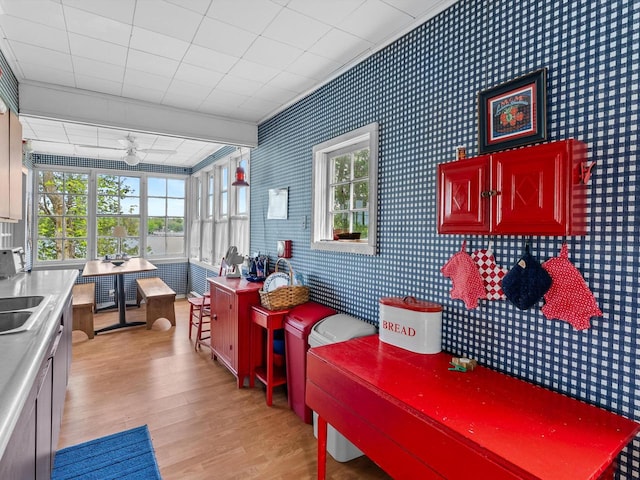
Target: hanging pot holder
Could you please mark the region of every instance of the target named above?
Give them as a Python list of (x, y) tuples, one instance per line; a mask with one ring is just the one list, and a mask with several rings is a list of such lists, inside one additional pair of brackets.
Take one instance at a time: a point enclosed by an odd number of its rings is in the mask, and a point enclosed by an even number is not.
[(463, 300), (467, 309), (475, 309), (478, 305), (478, 299), (486, 298), (486, 291), (481, 276), (475, 263), (466, 251), (466, 241), (463, 241), (462, 246), (460, 251), (453, 255), (441, 269), (443, 275), (452, 279), (453, 287), (450, 293), (451, 298)]
[(525, 248), (525, 253), (504, 277), (502, 280), (502, 287), (507, 299), (517, 307), (522, 310), (527, 310), (536, 304), (551, 287), (552, 280), (550, 275), (542, 267), (536, 259), (530, 254), (528, 243)]
[(504, 300), (506, 297), (502, 289), (502, 278), (509, 272), (508, 268), (497, 266), (493, 254), (493, 242), (490, 241), (487, 249), (476, 250), (470, 255), (477, 266), (485, 287), (487, 300)]
[(563, 243), (559, 256), (548, 260), (541, 265), (549, 274), (553, 281), (551, 287), (544, 296), (545, 302), (541, 310), (547, 319), (557, 319), (569, 322), (576, 330), (583, 330), (590, 327), (590, 317), (603, 315), (599, 308), (593, 295), (581, 274), (568, 259), (568, 246)]

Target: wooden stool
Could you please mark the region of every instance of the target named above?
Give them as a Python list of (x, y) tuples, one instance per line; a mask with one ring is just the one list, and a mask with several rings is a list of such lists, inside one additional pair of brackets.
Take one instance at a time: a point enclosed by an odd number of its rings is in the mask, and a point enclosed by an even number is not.
[(72, 301), (73, 313), (72, 330), (80, 330), (85, 332), (90, 340), (94, 338), (94, 325), (93, 316), (95, 309), (95, 283), (74, 284), (72, 291)]
[(140, 305), (141, 300), (144, 299), (146, 304), (146, 330), (151, 329), (152, 324), (159, 318), (167, 318), (170, 322), (172, 326), (176, 326), (175, 319), (175, 299), (176, 293), (169, 287), (158, 277), (136, 279), (137, 287), (137, 304)]
[[(201, 297), (196, 297), (188, 298), (188, 302), (190, 303), (189, 323), (189, 339), (192, 339), (192, 330), (194, 326), (196, 329), (195, 350), (197, 351), (201, 344), (211, 348), (210, 338), (210, 318), (211, 314), (210, 293), (205, 293), (205, 295)], [(204, 325), (209, 325), (208, 329), (204, 329)], [(208, 321), (204, 319), (208, 317)], [(203, 335), (208, 334), (208, 336)]]
[(260, 306), (252, 306), (251, 317), (252, 322), (251, 329), (251, 349), (252, 355), (261, 351), (256, 342), (261, 332), (257, 327), (261, 327), (267, 330), (266, 353), (266, 366), (256, 366), (258, 359), (254, 358), (251, 360), (250, 387), (254, 386), (254, 376), (266, 385), (266, 404), (271, 407), (272, 403), (273, 388), (280, 385), (286, 384), (286, 374), (283, 366), (276, 366), (274, 363), (274, 354), (273, 349), (274, 331), (284, 327), (284, 319), (290, 310), (271, 311)]

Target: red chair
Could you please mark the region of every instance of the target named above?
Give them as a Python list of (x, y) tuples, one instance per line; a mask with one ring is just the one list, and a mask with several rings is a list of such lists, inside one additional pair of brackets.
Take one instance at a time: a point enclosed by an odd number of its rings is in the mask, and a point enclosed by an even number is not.
[(211, 303), (210, 293), (206, 292), (203, 297), (197, 297), (189, 298), (188, 300), (190, 304), (189, 325), (189, 338), (191, 341), (192, 335), (192, 331), (194, 327), (196, 328), (195, 347), (196, 352), (202, 344), (210, 348), (210, 318), (211, 314), (210, 301)]

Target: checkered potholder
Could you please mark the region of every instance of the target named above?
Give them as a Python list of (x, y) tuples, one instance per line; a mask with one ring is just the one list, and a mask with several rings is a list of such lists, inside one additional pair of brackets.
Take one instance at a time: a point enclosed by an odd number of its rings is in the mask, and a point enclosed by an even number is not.
[(476, 250), (470, 255), (476, 264), (483, 281), (486, 291), (486, 300), (504, 300), (506, 297), (502, 289), (502, 278), (509, 272), (508, 268), (497, 266), (493, 254), (493, 242), (490, 242), (488, 248)]

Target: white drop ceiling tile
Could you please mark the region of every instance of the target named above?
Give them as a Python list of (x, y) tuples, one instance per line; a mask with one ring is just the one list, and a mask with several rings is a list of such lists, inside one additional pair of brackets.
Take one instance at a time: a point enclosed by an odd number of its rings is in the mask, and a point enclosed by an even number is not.
[(261, 36), (254, 42), (244, 55), (244, 58), (251, 61), (269, 66), (273, 68), (282, 69), (290, 64), (303, 53), (304, 50)]
[(320, 1), (298, 0), (292, 0), (287, 3), (287, 8), (298, 12), (323, 22), (329, 25), (336, 25), (342, 21), (356, 9), (363, 4), (365, 0), (326, 0)]
[(265, 84), (278, 74), (280, 70), (243, 59), (240, 59), (231, 69), (229, 72), (230, 75), (252, 80)]
[[(8, 15), (21, 18), (42, 25), (46, 25), (55, 28), (65, 30), (65, 23), (62, 6), (58, 3), (50, 1), (43, 2), (42, 0), (5, 0), (1, 2), (4, 13)], [(38, 25), (32, 28), (38, 28)]]
[(10, 17), (6, 15), (0, 15), (0, 25), (6, 38), (11, 41), (16, 41), (62, 52), (68, 54), (69, 50), (67, 36), (66, 32), (61, 29), (52, 28), (44, 25), (35, 24), (29, 21), (14, 17)]
[(197, 111), (199, 107), (202, 103), (206, 97), (204, 96), (185, 95), (185, 94), (177, 92), (166, 92), (161, 104), (174, 107), (181, 109), (185, 109), (190, 110)]
[(331, 27), (325, 24), (292, 10), (287, 9), (283, 9), (264, 31), (261, 35), (278, 41), (305, 50), (312, 46), (316, 41), (328, 32)]
[[(32, 72), (34, 66), (41, 65), (42, 69), (41, 72), (46, 72), (46, 68), (52, 68), (63, 71), (72, 71), (71, 56), (67, 54), (60, 52), (19, 42), (12, 42), (12, 50), (19, 60), (19, 64), (31, 64)], [(47, 78), (45, 76), (40, 78)]]
[(119, 96), (122, 90), (122, 82), (118, 80), (118, 82), (94, 76), (83, 75), (76, 73), (75, 78), (77, 88), (90, 91), (95, 91), (101, 93)]
[(331, 58), (340, 63), (346, 63), (372, 48), (374, 44), (368, 41), (362, 39), (354, 35), (343, 31), (339, 29), (332, 29), (314, 45), (309, 50), (309, 51), (327, 58)]
[(63, 0), (62, 2), (65, 7), (72, 7), (78, 9), (119, 22), (131, 25), (133, 22), (133, 17), (136, 5), (136, 2), (132, 2), (127, 0), (112, 0), (108, 1), (100, 0)]
[(120, 22), (75, 8), (67, 7), (65, 10), (65, 18), (68, 30), (71, 32), (88, 37), (124, 46), (128, 46), (132, 27), (131, 25)]
[(261, 0), (242, 0), (242, 15), (238, 14), (238, 0), (216, 0), (208, 11), (207, 16), (225, 23), (231, 24), (256, 34), (261, 34), (263, 31), (276, 16), (281, 11), (282, 7), (272, 2)]
[(73, 134), (74, 135), (78, 135), (86, 137), (91, 137), (95, 142), (97, 139), (97, 127), (81, 124), (69, 122), (63, 122), (62, 125), (67, 135)]
[(75, 80), (73, 73), (69, 70), (58, 70), (57, 68), (42, 64), (42, 62), (38, 63), (32, 63), (21, 63), (20, 67), (26, 79), (31, 80), (37, 80), (41, 78), (45, 75), (49, 83), (63, 86), (76, 87)]
[(136, 12), (134, 18), (134, 25), (159, 33), (190, 42), (194, 37), (203, 16), (193, 11), (165, 1), (156, 0), (154, 1), (140, 1), (136, 2)]
[(122, 82), (125, 70), (124, 66), (116, 65), (78, 56), (72, 57), (74, 71), (76, 75), (91, 76), (96, 77), (113, 82)]
[(299, 94), (307, 91), (317, 84), (316, 80), (300, 75), (289, 72), (283, 71), (270, 82), (270, 83), (279, 87), (279, 88), (291, 90)]
[(259, 82), (234, 76), (227, 74), (218, 84), (216, 90), (231, 92), (241, 95), (252, 96), (263, 84)]
[(189, 42), (184, 41), (139, 27), (133, 27), (130, 43), (130, 48), (150, 53), (175, 60), (181, 60), (189, 47)]
[(205, 86), (212, 88), (223, 78), (224, 74), (220, 72), (217, 72), (185, 63), (181, 63), (178, 68), (174, 77), (174, 81), (177, 80), (183, 81)]
[(193, 40), (194, 44), (237, 57), (241, 57), (258, 36), (240, 28), (220, 22), (220, 21), (205, 17), (202, 22)]
[(96, 142), (96, 138), (91, 136), (78, 135), (74, 134), (69, 134), (68, 132), (68, 138), (70, 142), (71, 143), (77, 146), (89, 145), (90, 146), (91, 144)]
[(166, 93), (169, 95), (183, 95), (196, 98), (203, 100), (209, 95), (212, 89), (212, 86), (203, 85), (176, 79), (174, 78), (168, 88)]
[(175, 149), (187, 143), (184, 139), (175, 137), (171, 137), (159, 136), (155, 140), (152, 146), (153, 148), (164, 149)]
[(415, 18), (419, 18), (427, 15), (431, 17), (442, 11), (455, 2), (455, 0), (431, 0), (427, 1), (421, 0), (385, 0), (385, 2), (410, 15)]
[(236, 57), (229, 55), (196, 45), (191, 45), (183, 60), (185, 63), (223, 73), (227, 73), (234, 64), (238, 61), (238, 57)]
[(120, 45), (72, 33), (69, 33), (69, 39), (72, 55), (75, 55), (87, 58), (96, 58), (106, 63), (123, 66), (126, 64), (127, 54), (127, 49)]
[[(125, 82), (122, 89), (122, 94), (124, 97), (153, 103), (160, 104), (164, 95), (164, 91), (149, 88), (149, 84), (142, 81), (137, 83), (135, 82), (129, 83)], [(138, 84), (142, 82), (142, 85)]]
[(337, 70), (341, 67), (341, 64), (332, 61), (327, 58), (315, 54), (310, 52), (305, 52), (286, 68), (286, 71), (311, 78), (313, 78), (319, 81), (330, 76), (331, 73)]
[[(371, 42), (376, 43), (380, 42), (392, 36), (413, 20), (413, 17), (379, 0), (368, 0), (339, 24), (340, 28), (359, 37)], [(362, 20), (367, 18), (367, 22)]]
[(203, 15), (209, 10), (212, 0), (166, 0), (170, 3), (193, 11)]
[(280, 105), (286, 103), (287, 103), (298, 95), (298, 93), (294, 91), (288, 90), (275, 85), (271, 82), (269, 84), (262, 86), (259, 90), (255, 92), (254, 97), (259, 99), (271, 101)]
[(175, 60), (144, 52), (138, 50), (130, 49), (128, 54), (127, 63), (127, 69), (132, 68), (138, 70), (144, 71), (148, 73), (160, 76), (172, 78), (178, 68), (179, 62)]

